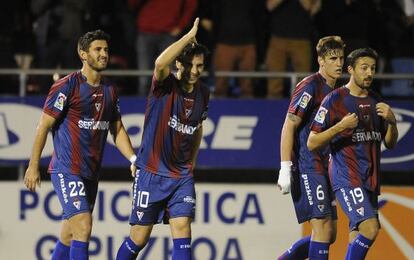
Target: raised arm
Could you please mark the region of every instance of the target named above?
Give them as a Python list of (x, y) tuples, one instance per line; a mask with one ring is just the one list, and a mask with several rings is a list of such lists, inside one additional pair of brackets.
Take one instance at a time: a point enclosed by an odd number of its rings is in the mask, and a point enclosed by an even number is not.
[(396, 124), (396, 119), (394, 114), (390, 106), (385, 103), (381, 102), (376, 105), (376, 110), (378, 115), (384, 118), (388, 123), (386, 134), (384, 140), (384, 145), (389, 149), (390, 149), (394, 148), (397, 142), (398, 136), (398, 130)]
[(48, 133), (56, 121), (56, 119), (52, 117), (45, 113), (43, 113), (40, 119), (37, 127), (36, 132), (34, 143), (32, 148), (32, 152), (28, 167), (25, 173), (24, 182), (25, 186), (31, 191), (36, 192), (36, 186), (40, 186), (41, 181), (40, 176), (39, 165), (42, 151), (43, 151), (47, 138)]
[(336, 135), (348, 129), (354, 129), (358, 124), (358, 118), (355, 113), (349, 113), (344, 117), (337, 123), (331, 127), (319, 133), (312, 130), (308, 138), (307, 146), (310, 151), (313, 151), (328, 144)]
[(290, 192), (291, 180), (291, 171), (292, 161), (291, 156), (293, 149), (295, 134), (297, 129), (300, 125), (302, 121), (301, 118), (291, 113), (288, 113), (285, 119), (282, 129), (280, 144), (281, 166), (279, 173), (278, 186), (281, 190), (284, 195)]
[(273, 10), (281, 4), (284, 0), (267, 0), (266, 3), (266, 7), (269, 12), (273, 11)]
[(187, 44), (197, 41), (195, 37), (198, 29), (199, 19), (200, 18), (196, 18), (196, 19), (191, 30), (177, 41), (172, 44), (159, 55), (155, 62), (154, 75), (157, 81), (162, 81), (169, 75), (170, 69), (170, 65), (176, 58), (181, 52)]

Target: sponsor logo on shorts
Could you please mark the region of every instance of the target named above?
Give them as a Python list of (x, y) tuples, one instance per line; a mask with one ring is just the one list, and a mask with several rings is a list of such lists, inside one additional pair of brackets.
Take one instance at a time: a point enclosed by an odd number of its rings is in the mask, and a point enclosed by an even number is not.
[(352, 211), (351, 202), (350, 203), (349, 198), (344, 188), (341, 188), (340, 190), (342, 194), (344, 201), (345, 202), (349, 212), (351, 212)]
[(58, 175), (61, 189), (63, 199), (65, 204), (69, 203), (68, 202), (68, 198), (67, 191), (65, 184), (64, 177), (63, 179), (63, 174), (59, 173)]
[(58, 95), (58, 96), (55, 101), (54, 106), (56, 108), (60, 110), (61, 111), (63, 111), (64, 106), (65, 102), (67, 99), (66, 95), (64, 95), (64, 94), (60, 92)]
[(306, 174), (302, 174), (301, 177), (303, 178), (304, 188), (305, 186), (306, 195), (308, 199), (309, 205), (313, 205), (314, 204), (312, 196), (312, 191), (311, 191), (308, 178)]
[(191, 196), (187, 196), (183, 198), (183, 201), (186, 203), (190, 203), (195, 204), (195, 199)]

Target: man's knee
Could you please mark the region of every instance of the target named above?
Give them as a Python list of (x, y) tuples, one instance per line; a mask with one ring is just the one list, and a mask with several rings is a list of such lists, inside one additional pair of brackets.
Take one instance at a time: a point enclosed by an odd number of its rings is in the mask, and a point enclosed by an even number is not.
[(170, 219), (170, 227), (172, 232), (173, 238), (191, 237), (191, 218), (187, 217), (179, 217), (177, 218)]
[(91, 235), (92, 225), (92, 218), (90, 213), (81, 213), (70, 218), (69, 221), (70, 227), (72, 234), (72, 238), (75, 240), (85, 241), (89, 241), (90, 235)]
[(311, 222), (312, 227), (313, 239), (317, 241), (324, 242), (334, 243), (336, 238), (336, 227), (335, 222), (330, 219), (331, 218), (327, 218), (325, 219), (313, 219)]
[(375, 218), (370, 218), (372, 219), (368, 219), (360, 223), (358, 227), (359, 233), (371, 240), (374, 240), (376, 237), (379, 231), (379, 223), (377, 219)]
[(153, 226), (151, 225), (145, 225), (147, 226), (141, 225), (132, 225), (130, 231), (130, 237), (131, 239), (134, 243), (142, 248), (146, 245), (149, 239), (152, 229)]

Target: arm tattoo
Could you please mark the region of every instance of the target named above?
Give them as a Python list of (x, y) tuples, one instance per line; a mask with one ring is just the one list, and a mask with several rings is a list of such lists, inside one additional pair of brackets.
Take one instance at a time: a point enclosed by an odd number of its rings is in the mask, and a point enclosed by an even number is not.
[(296, 122), (299, 121), (300, 118), (297, 116), (293, 114), (289, 113), (288, 114), (288, 119), (292, 121), (292, 122)]

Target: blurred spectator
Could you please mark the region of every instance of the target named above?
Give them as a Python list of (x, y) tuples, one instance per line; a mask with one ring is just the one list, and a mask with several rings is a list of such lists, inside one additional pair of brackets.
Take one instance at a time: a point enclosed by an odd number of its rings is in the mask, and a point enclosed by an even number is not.
[[(198, 1), (194, 0), (129, 0), (130, 7), (136, 12), (136, 24), (138, 32), (136, 41), (137, 61), (138, 69), (143, 70), (151, 70), (158, 55), (166, 48), (175, 41), (182, 32), (192, 21)], [(138, 93), (145, 96), (149, 88), (150, 82), (148, 77), (141, 77), (139, 81), (139, 89)]]
[[(84, 30), (84, 26), (90, 16), (88, 12), (88, 0), (63, 0), (59, 1), (53, 0), (31, 0), (31, 9), (35, 17), (33, 28), (36, 38), (36, 43), (37, 51), (35, 59), (35, 65), (40, 68), (78, 68), (80, 61), (76, 54), (77, 44), (77, 40)], [(52, 80), (49, 75), (46, 80), (45, 76), (39, 80), (40, 86), (43, 91), (49, 88)]]
[[(382, 28), (381, 35), (383, 35), (384, 47), (384, 52), (386, 60), (386, 71), (396, 73), (414, 73), (414, 1), (410, 0), (399, 0), (395, 1), (377, 0), (377, 5), (383, 25)], [(386, 96), (397, 97), (414, 97), (414, 81), (410, 79), (387, 80), (381, 89), (382, 94)]]
[[(266, 62), (268, 71), (284, 72), (288, 70), (288, 63), (294, 72), (308, 72), (311, 70), (312, 58), (312, 46), (311, 42), (313, 30), (312, 17), (320, 10), (321, 0), (267, 0), (266, 6), (270, 13), (270, 30), (271, 36), (268, 48)], [(268, 79), (267, 96), (270, 98), (282, 98), (287, 91), (284, 87), (282, 79)]]
[[(107, 69), (122, 70), (134, 68), (136, 63), (135, 40), (136, 36), (135, 17), (128, 5), (128, 0), (88, 0), (93, 2), (91, 7), (90, 5), (91, 15), (90, 24), (95, 26), (87, 29), (88, 31), (91, 30), (100, 29), (111, 35), (110, 46), (110, 58)], [(135, 95), (137, 90), (135, 77), (115, 76), (111, 76), (110, 78), (116, 83), (120, 95), (127, 95), (125, 94)]]
[(87, 0), (63, 0), (59, 1), (53, 0), (32, 0), (31, 5), (32, 11), (36, 18), (34, 25), (34, 32), (36, 37), (37, 49), (37, 58), (36, 63), (39, 68), (55, 68), (59, 66), (63, 68), (75, 68), (79, 66), (79, 59), (74, 51), (77, 47), (77, 40), (84, 30), (84, 24), (87, 17)]
[[(217, 0), (212, 3), (212, 20), (208, 23), (212, 24), (215, 40), (215, 47), (213, 61), (214, 71), (254, 71), (256, 66), (256, 32), (262, 29), (257, 26), (257, 22), (260, 15), (260, 4), (255, 0)], [(229, 79), (225, 77), (216, 77), (214, 95), (217, 97), (224, 97), (228, 95)], [(251, 78), (239, 78), (240, 97), (252, 97), (254, 92)], [(204, 18), (201, 24), (208, 22), (208, 19)]]
[(369, 46), (369, 39), (376, 37), (373, 33), (376, 25), (376, 8), (374, 2), (371, 0), (322, 0), (322, 6), (321, 10), (316, 17), (319, 31), (321, 36), (332, 35), (340, 35), (346, 44), (345, 52), (345, 56), (352, 51), (358, 48), (361, 48)]
[[(16, 0), (12, 1), (6, 1), (2, 3), (2, 7), (0, 11), (0, 68), (17, 68), (19, 64), (29, 65), (33, 51), (32, 45), (33, 41), (33, 36), (31, 32), (31, 19), (32, 19), (27, 1), (23, 0)], [(18, 76), (4, 75), (0, 75), (0, 80), (1, 84), (0, 89), (0, 93), (15, 94), (19, 94), (19, 87)]]

